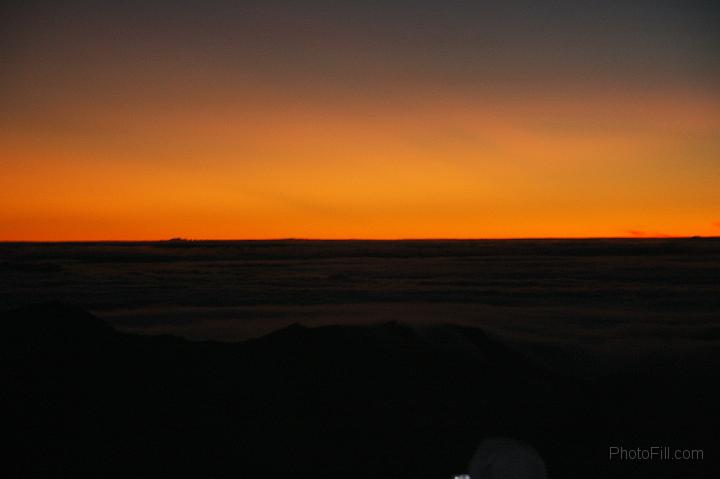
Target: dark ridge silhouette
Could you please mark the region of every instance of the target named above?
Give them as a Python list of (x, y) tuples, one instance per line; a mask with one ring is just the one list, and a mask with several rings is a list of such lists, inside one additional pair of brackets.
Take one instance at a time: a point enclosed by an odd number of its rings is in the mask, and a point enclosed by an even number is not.
[(114, 335), (114, 328), (98, 318), (78, 307), (59, 302), (48, 302), (16, 309), (7, 312), (9, 319), (4, 322), (4, 330), (9, 343), (33, 345), (33, 343), (44, 343), (43, 346), (50, 349), (65, 346), (71, 348), (86, 346), (94, 343), (107, 341)]
[[(256, 477), (447, 478), (467, 470), (475, 449), (484, 438), (507, 437), (532, 446), (544, 460), (550, 478), (637, 477), (711, 477), (719, 472), (713, 456), (718, 447), (713, 370), (685, 381), (676, 377), (654, 378), (652, 385), (637, 377), (589, 378), (582, 384), (556, 377), (476, 328), (451, 325), (411, 326), (400, 323), (309, 328), (296, 324), (257, 339), (236, 343), (194, 342), (170, 336), (143, 336), (116, 332), (99, 319), (78, 308), (57, 302), (8, 311), (3, 316), (2, 361), (8, 386), (3, 402), (13, 446), (10, 477)], [(624, 463), (607, 461), (608, 446), (662, 445), (705, 448), (705, 460), (693, 463)]]

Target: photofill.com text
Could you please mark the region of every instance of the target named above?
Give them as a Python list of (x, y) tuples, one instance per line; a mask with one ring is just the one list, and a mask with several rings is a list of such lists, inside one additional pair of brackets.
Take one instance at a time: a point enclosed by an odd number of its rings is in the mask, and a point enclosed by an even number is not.
[(630, 461), (670, 461), (675, 460), (680, 461), (684, 460), (689, 461), (704, 460), (704, 449), (683, 449), (673, 448), (669, 446), (657, 446), (630, 448), (626, 448), (622, 446), (609, 446), (609, 460)]

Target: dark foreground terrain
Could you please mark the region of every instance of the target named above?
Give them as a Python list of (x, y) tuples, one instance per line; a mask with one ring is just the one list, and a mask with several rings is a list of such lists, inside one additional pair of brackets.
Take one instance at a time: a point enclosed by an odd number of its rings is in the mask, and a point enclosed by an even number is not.
[[(720, 238), (640, 240), (392, 241), (179, 241), (128, 243), (0, 243), (0, 295), (4, 430), (12, 443), (10, 471), (15, 477), (201, 477), (242, 477), (446, 478), (464, 471), (475, 447), (485, 437), (506, 436), (528, 442), (544, 456), (551, 478), (717, 478), (720, 440), (720, 392)], [(702, 449), (703, 460), (610, 461), (609, 447), (646, 448)]]
[[(468, 460), (481, 438), (500, 435), (521, 439), (535, 446), (546, 461), (551, 478), (718, 477), (718, 373), (715, 365), (678, 361), (673, 369), (649, 371), (628, 362), (626, 369), (608, 376), (569, 378), (548, 372), (476, 328), (446, 324), (411, 326), (399, 323), (308, 328), (296, 324), (266, 336), (237, 343), (195, 342), (171, 336), (146, 336), (119, 332), (85, 311), (58, 302), (12, 310), (4, 314), (1, 350), (6, 389), (3, 395), (4, 430), (11, 443), (10, 477), (254, 477), (447, 478), (466, 469)], [(609, 461), (609, 446), (648, 447), (703, 448), (703, 461)]]

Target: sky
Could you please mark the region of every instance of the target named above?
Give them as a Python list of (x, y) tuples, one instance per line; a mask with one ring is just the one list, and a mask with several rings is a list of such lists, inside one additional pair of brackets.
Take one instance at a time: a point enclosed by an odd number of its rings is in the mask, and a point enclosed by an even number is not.
[(683, 0), (427, 1), (286, 1), (52, 1), (7, 1), (0, 18), (0, 240), (91, 240), (297, 238), (449, 238), (720, 236), (720, 8), (710, 1)]

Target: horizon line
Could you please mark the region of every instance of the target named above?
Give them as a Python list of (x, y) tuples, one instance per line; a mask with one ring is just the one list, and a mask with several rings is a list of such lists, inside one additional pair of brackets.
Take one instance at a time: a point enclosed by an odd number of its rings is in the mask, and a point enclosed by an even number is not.
[(314, 241), (320, 242), (343, 241), (350, 242), (354, 241), (399, 242), (408, 241), (505, 241), (560, 240), (646, 240), (669, 239), (720, 239), (720, 236), (684, 235), (662, 235), (658, 236), (587, 236), (507, 237), (429, 237), (407, 238), (365, 238), (359, 237), (337, 238), (309, 237), (284, 237), (262, 238), (233, 238), (211, 239), (178, 237), (158, 239), (117, 239), (45, 240), (0, 240), (0, 244), (46, 244), (53, 243), (57, 244), (70, 243), (150, 243), (217, 242), (251, 242)]

